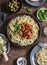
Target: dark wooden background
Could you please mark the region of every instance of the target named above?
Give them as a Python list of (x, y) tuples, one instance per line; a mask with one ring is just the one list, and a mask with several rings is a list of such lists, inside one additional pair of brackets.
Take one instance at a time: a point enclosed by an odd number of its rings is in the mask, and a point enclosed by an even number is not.
[[(26, 64), (29, 65), (30, 65), (30, 59), (29, 61), (30, 55), (30, 53), (33, 48), (34, 47), (30, 46), (25, 48), (19, 48), (15, 46), (12, 44), (11, 45), (11, 46), (9, 54), (8, 53), (9, 61), (7, 62), (6, 63), (3, 57), (0, 57), (0, 65), (17, 65), (16, 62), (17, 59), (22, 56), (26, 58), (28, 63)], [(26, 4), (28, 7), (32, 8), (33, 12), (32, 10), (32, 13), (29, 14), (31, 14), (35, 16), (36, 16), (36, 12), (39, 8), (43, 7), (47, 8), (47, 3), (46, 3), (43, 5), (39, 7), (34, 7), (30, 6), (23, 2), (25, 1), (23, 0), (20, 1), (24, 3), (22, 4)], [(5, 24), (1, 26), (0, 29), (0, 33), (2, 33), (7, 36), (6, 33), (6, 23), (3, 23)], [(44, 36), (42, 32), (41, 37), (39, 41), (40, 43), (40, 41), (47, 42), (47, 37)], [(40, 22), (41, 24), (41, 28), (44, 28), (42, 27), (47, 26), (47, 22)], [(20, 13), (27, 13), (27, 11), (23, 9), (21, 9), (17, 14)], [(0, 0), (0, 7), (1, 5), (1, 4), (5, 2), (6, 1), (8, 0)], [(7, 15), (6, 19), (7, 18), (8, 18), (12, 16), (13, 15), (15, 15), (13, 14), (9, 15), (11, 14)], [(16, 13), (14, 14), (16, 15)], [(8, 22), (7, 20), (6, 22)]]

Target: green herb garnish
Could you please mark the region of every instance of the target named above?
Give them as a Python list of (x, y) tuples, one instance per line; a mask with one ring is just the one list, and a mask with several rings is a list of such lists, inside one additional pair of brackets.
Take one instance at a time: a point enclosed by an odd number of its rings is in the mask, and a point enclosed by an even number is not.
[(21, 39), (24, 40), (23, 36)]
[(29, 8), (27, 9), (26, 9), (28, 13), (31, 13), (33, 11), (31, 10), (33, 9)]
[(23, 4), (23, 9), (25, 9), (28, 13), (32, 13), (32, 8), (30, 6), (30, 8), (26, 5)]
[(21, 29), (21, 25), (16, 21), (17, 22), (13, 25), (15, 28), (14, 32), (13, 32), (15, 36)]

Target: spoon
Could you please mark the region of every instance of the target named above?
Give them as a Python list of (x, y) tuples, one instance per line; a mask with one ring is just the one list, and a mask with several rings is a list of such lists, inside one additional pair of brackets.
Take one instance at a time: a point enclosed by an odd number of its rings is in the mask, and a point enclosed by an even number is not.
[(9, 60), (6, 52), (5, 47), (3, 47), (0, 43), (1, 50), (4, 57), (5, 61), (8, 61)]

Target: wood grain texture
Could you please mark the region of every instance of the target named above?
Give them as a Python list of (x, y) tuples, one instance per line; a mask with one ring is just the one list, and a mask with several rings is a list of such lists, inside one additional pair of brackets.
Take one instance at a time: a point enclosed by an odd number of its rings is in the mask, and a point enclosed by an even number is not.
[[(33, 48), (34, 47), (30, 46), (25, 48), (19, 48), (15, 46), (12, 44), (11, 43), (11, 48), (9, 54), (8, 53), (9, 61), (7, 62), (6, 63), (3, 57), (0, 57), (0, 65), (17, 65), (16, 62), (17, 59), (22, 56), (26, 58), (28, 62), (27, 65), (30, 65), (30, 60), (29, 62), (30, 54), (30, 53)], [(29, 14), (34, 14), (32, 15), (36, 16), (36, 12), (39, 8), (44, 7), (46, 7), (47, 9), (47, 3), (46, 3), (40, 7), (34, 7), (27, 5), (28, 7), (32, 8), (33, 12)], [(6, 22), (3, 24), (4, 25), (0, 27), (0, 33), (4, 33), (2, 34), (6, 35), (7, 38), (6, 28), (8, 21), (4, 21)], [(47, 42), (47, 37), (44, 36), (42, 32), (41, 37), (39, 43), (40, 41)], [(17, 14), (20, 13), (27, 13), (27, 11), (23, 9), (20, 9), (22, 10), (17, 13)], [(41, 24), (43, 25), (40, 27), (44, 28), (42, 27), (47, 26), (47, 22), (42, 22)], [(10, 14), (8, 15), (7, 15), (6, 19), (10, 18), (12, 15), (14, 15), (14, 14)], [(1, 0), (0, 4), (5, 2), (7, 0)], [(24, 5), (24, 1), (21, 0), (23, 3)], [(15, 14), (15, 15), (16, 15), (16, 14)]]

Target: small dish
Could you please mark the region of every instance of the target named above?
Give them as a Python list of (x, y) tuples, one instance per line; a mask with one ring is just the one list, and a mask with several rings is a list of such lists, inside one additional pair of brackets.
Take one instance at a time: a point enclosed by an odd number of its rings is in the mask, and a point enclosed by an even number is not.
[(45, 2), (45, 0), (42, 0), (38, 2), (34, 2), (29, 0), (25, 0), (26, 3), (32, 6), (37, 6), (35, 7), (43, 5)]
[(43, 22), (47, 21), (47, 9), (45, 8), (40, 8), (37, 12), (37, 17), (39, 20)]
[(47, 47), (47, 42), (43, 42), (45, 43), (41, 42), (35, 46), (31, 52), (30, 57), (30, 64), (33, 65), (38, 65), (38, 64), (35, 59), (36, 53), (42, 49), (43, 48)]
[[(17, 0), (19, 4), (18, 3), (19, 8), (15, 11), (11, 11), (12, 9), (11, 10), (13, 4), (13, 7), (17, 6), (15, 3), (16, 3), (15, 0), (10, 0), (8, 1), (7, 1), (2, 4), (1, 5), (1, 11), (7, 13), (15, 13), (20, 11), (22, 7), (22, 4), (20, 0)], [(14, 6), (12, 1), (14, 1), (14, 2), (15, 6)], [(11, 8), (10, 6), (11, 4)], [(9, 5), (9, 3), (10, 3), (10, 4)], [(15, 7), (15, 9), (16, 9), (16, 8)]]
[(3, 14), (0, 9), (0, 27), (2, 25), (4, 21), (3, 22), (4, 16)]
[(26, 58), (22, 57), (20, 57), (19, 59), (18, 57), (17, 64), (18, 65), (27, 65), (27, 62)]
[(3, 13), (0, 9), (0, 26), (4, 24), (7, 14)]

